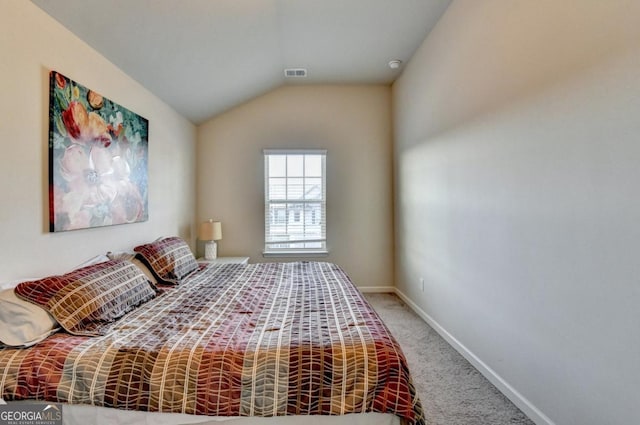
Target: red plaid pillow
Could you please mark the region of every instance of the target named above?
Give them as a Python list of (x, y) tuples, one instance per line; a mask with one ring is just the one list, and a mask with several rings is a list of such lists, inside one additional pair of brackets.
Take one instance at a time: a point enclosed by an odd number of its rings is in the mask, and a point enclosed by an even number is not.
[(173, 284), (178, 284), (192, 272), (199, 269), (198, 264), (188, 245), (180, 237), (168, 237), (151, 243), (135, 247), (134, 250), (139, 258), (150, 268), (158, 280), (164, 283)]
[(15, 289), (15, 294), (25, 300), (41, 306), (51, 314), (61, 326), (71, 334), (91, 336), (103, 334), (100, 329), (106, 324), (114, 321), (143, 303), (155, 297), (156, 293), (140, 269), (131, 263), (124, 261), (108, 261), (78, 269), (64, 275), (49, 277), (34, 281), (20, 283)]

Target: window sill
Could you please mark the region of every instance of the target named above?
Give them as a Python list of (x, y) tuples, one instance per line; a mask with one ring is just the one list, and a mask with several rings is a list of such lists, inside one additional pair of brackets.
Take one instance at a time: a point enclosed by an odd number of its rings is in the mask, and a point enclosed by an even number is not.
[(263, 251), (263, 257), (325, 257), (329, 255), (329, 252), (325, 250), (326, 251)]

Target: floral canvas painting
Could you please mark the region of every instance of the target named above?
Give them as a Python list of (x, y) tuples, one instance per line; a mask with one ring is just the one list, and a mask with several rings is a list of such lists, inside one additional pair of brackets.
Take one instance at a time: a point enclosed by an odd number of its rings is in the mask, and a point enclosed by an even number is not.
[(148, 217), (148, 181), (147, 174), (148, 152), (148, 120), (57, 72), (51, 70), (50, 77), (49, 171), (50, 232), (55, 232), (146, 221)]

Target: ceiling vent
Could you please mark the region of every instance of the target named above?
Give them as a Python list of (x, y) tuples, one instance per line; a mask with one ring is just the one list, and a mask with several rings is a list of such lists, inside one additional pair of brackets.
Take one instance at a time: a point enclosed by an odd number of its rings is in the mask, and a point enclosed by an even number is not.
[(294, 77), (292, 78), (301, 77), (307, 77), (307, 70), (303, 68), (290, 68), (284, 70), (285, 76), (285, 77), (289, 78)]

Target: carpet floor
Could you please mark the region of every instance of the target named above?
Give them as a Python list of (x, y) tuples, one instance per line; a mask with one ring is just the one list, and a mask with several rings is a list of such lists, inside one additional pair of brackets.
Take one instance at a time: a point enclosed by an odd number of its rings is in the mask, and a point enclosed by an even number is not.
[(407, 359), (411, 373), (425, 412), (427, 425), (501, 425), (505, 424), (534, 425), (534, 423), (456, 351), (434, 330), (394, 294), (365, 294), (366, 298), (382, 318), (400, 344)]

